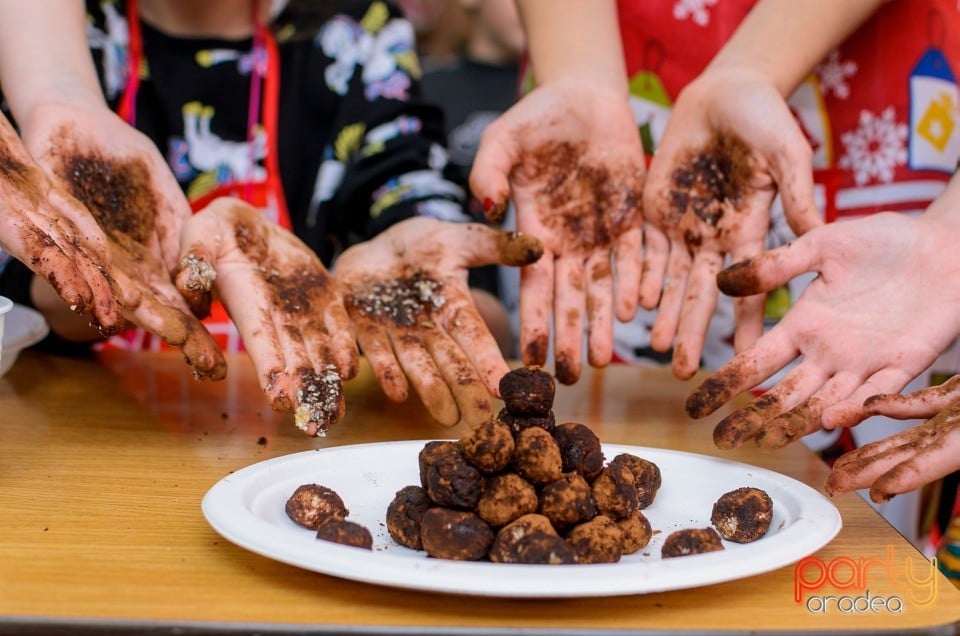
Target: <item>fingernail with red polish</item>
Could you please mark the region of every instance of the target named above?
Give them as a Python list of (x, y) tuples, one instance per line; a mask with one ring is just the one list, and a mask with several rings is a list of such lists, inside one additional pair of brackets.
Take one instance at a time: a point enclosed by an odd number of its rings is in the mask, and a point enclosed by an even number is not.
[(485, 213), (489, 213), (493, 207), (494, 203), (491, 197), (486, 197), (483, 201), (483, 207)]

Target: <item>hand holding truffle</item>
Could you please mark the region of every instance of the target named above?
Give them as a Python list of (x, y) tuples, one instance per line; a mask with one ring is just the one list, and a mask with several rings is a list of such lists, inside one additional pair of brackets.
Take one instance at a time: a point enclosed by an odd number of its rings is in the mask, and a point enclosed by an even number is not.
[(208, 312), (214, 282), (227, 311), (236, 324), (256, 368), (263, 389), (275, 410), (294, 409), (296, 425), (308, 434), (317, 436), (341, 419), (345, 408), (341, 381), (357, 374), (359, 359), (352, 328), (336, 284), (313, 252), (293, 235), (265, 219), (257, 210), (237, 199), (220, 198), (192, 217), (183, 228), (181, 259), (175, 283), (199, 315)]
[[(782, 96), (768, 80), (738, 69), (733, 75), (708, 70), (681, 93), (651, 165), (643, 198), (645, 226), (644, 282), (640, 304), (651, 309), (659, 299), (659, 309), (651, 334), (651, 346), (660, 352), (673, 348), (673, 373), (681, 379), (688, 379), (698, 370), (705, 333), (717, 302), (716, 276), (727, 254), (737, 261), (762, 253), (770, 219), (770, 207), (779, 191), (788, 221), (798, 235), (822, 223), (813, 202), (810, 147)], [(735, 349), (740, 352), (762, 334), (764, 295), (755, 295), (735, 300)]]
[(834, 495), (869, 487), (871, 499), (879, 504), (895, 496), (921, 487), (960, 469), (960, 376), (955, 376), (942, 385), (928, 388), (906, 395), (877, 395), (866, 400), (865, 409), (871, 415), (882, 415), (902, 419), (930, 417), (928, 421), (913, 428), (858, 448), (840, 457), (835, 463), (826, 483), (827, 492)]
[(581, 374), (584, 321), (588, 322), (588, 361), (593, 366), (605, 366), (612, 359), (614, 307), (617, 319), (625, 322), (635, 315), (641, 276), (641, 227), (639, 207), (644, 172), (643, 151), (632, 114), (624, 96), (581, 84), (569, 86), (550, 85), (537, 88), (485, 130), (469, 182), (474, 193), (489, 204), (486, 215), (495, 222), (501, 219), (511, 196), (517, 208), (517, 230), (538, 237), (544, 244), (544, 258), (522, 270), (520, 298), (520, 348), (524, 364), (541, 366), (546, 362), (552, 313), (555, 338), (556, 377), (560, 383), (573, 384)]
[(851, 426), (865, 419), (864, 400), (877, 393), (895, 393), (931, 364), (956, 336), (960, 317), (960, 292), (953, 286), (940, 284), (946, 272), (958, 270), (956, 264), (941, 268), (915, 256), (920, 253), (956, 261), (956, 230), (928, 215), (915, 219), (891, 213), (818, 228), (788, 245), (722, 271), (717, 280), (725, 293), (741, 295), (769, 291), (802, 273), (813, 271), (819, 274), (783, 319), (752, 347), (740, 353), (709, 378), (687, 398), (687, 413), (694, 418), (706, 416), (732, 397), (759, 384), (800, 356), (803, 360), (759, 399), (723, 419), (714, 430), (714, 441), (721, 448), (735, 448), (750, 440), (769, 448), (778, 448), (822, 427)]
[(491, 417), (491, 395), (497, 395), (499, 379), (509, 370), (497, 344), (474, 305), (467, 286), (467, 268), (489, 264), (524, 265), (537, 261), (543, 250), (538, 240), (521, 234), (501, 232), (479, 224), (452, 223), (421, 217), (403, 221), (367, 242), (351, 247), (339, 257), (333, 273), (344, 291), (346, 308), (356, 328), (360, 345), (388, 398), (398, 402), (406, 401), (411, 383), (433, 418), (448, 426), (462, 420), (473, 424)]

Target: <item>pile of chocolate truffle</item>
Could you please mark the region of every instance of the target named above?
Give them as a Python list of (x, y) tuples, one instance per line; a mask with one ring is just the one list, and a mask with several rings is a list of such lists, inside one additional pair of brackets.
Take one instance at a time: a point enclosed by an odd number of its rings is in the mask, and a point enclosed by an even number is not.
[[(398, 491), (386, 510), (386, 526), (392, 539), (406, 548), (425, 551), (432, 557), (465, 561), (488, 559), (497, 563), (558, 564), (612, 563), (647, 546), (654, 532), (642, 511), (652, 504), (662, 483), (658, 465), (631, 454), (619, 454), (606, 464), (599, 439), (586, 425), (575, 423), (556, 424), (552, 409), (555, 389), (552, 377), (539, 368), (524, 366), (503, 376), (499, 388), (506, 407), (493, 419), (470, 429), (457, 441), (430, 441), (418, 452), (420, 485), (409, 485)], [(662, 543), (661, 556), (667, 558), (723, 550), (722, 538), (744, 544), (765, 535), (772, 520), (772, 499), (758, 488), (740, 488), (722, 495), (712, 506), (711, 527), (681, 529), (670, 534)], [(286, 503), (286, 514), (297, 523), (318, 533), (316, 538), (371, 550), (372, 536), (364, 526), (345, 520), (349, 513), (338, 494), (324, 485), (306, 484), (298, 487)]]
[(539, 368), (525, 367), (509, 372), (499, 383), (505, 407), (496, 418), (468, 430), (459, 441), (432, 441), (419, 452), (420, 484), (402, 488), (388, 507), (386, 521), (390, 536), (401, 545), (426, 552), (433, 557), (458, 560), (488, 559), (498, 563), (565, 564), (611, 563), (646, 546), (652, 537), (651, 525), (641, 511), (652, 503), (662, 481), (657, 465), (630, 454), (617, 455), (605, 466), (599, 438), (585, 425), (574, 423), (556, 424), (552, 410), (555, 387), (552, 377)]

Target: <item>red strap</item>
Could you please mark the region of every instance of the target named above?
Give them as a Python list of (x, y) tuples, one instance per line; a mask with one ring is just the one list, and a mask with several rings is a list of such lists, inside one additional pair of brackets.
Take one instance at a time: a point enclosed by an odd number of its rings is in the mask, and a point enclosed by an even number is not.
[(139, 88), (140, 76), (140, 68), (143, 57), (143, 45), (138, 14), (137, 0), (127, 0), (126, 9), (128, 32), (128, 46), (127, 79), (123, 94), (118, 109), (118, 115), (131, 126), (135, 126), (136, 112), (136, 96)]

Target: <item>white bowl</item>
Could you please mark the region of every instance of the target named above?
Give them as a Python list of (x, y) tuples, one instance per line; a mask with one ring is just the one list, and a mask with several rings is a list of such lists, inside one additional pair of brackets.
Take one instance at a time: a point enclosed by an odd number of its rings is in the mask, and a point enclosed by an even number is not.
[(4, 375), (14, 363), (22, 350), (42, 340), (49, 333), (49, 327), (40, 313), (32, 309), (16, 304), (4, 297), (0, 296), (0, 340), (3, 344), (0, 348), (0, 376)]

